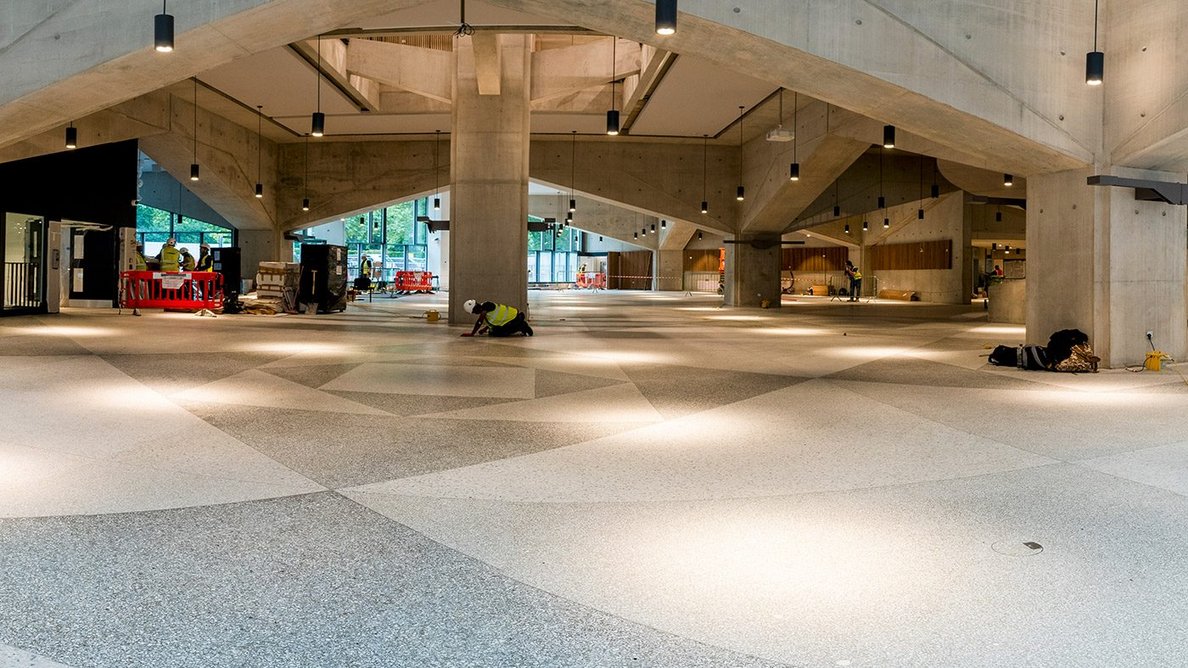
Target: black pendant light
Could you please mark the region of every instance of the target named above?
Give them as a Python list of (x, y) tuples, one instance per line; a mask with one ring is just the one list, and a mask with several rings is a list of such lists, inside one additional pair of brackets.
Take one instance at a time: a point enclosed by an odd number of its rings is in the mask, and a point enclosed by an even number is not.
[(739, 184), (736, 190), (736, 201), (745, 201), (745, 188), (743, 184), (742, 150), (744, 138), (743, 129), (743, 114), (745, 107), (740, 105), (739, 108), (740, 113), (739, 120), (739, 137), (740, 141), (739, 145), (740, 149), (739, 162)]
[(197, 182), (200, 178), (200, 170), (197, 157), (197, 140), (198, 124), (197, 120), (198, 102), (198, 86), (196, 77), (192, 77), (193, 87), (193, 161), (190, 167), (190, 181)]
[(833, 208), (833, 215), (835, 218), (840, 217), (841, 213), (840, 204), (840, 198), (839, 194), (840, 186), (840, 177), (835, 180), (835, 204)]
[(262, 105), (257, 105), (258, 115), (257, 150), (257, 181), (255, 185), (255, 190), (254, 194), (257, 199), (263, 199), (264, 190), (262, 180)]
[(661, 229), (666, 229), (666, 220), (661, 219)]
[(924, 176), (924, 157), (920, 155), (919, 162), (920, 180), (919, 185), (920, 207), (918, 208), (917, 215), (918, 220), (925, 220), (925, 211), (922, 204), (923, 200)]
[(154, 27), (154, 33), (155, 51), (163, 53), (168, 53), (174, 51), (174, 17), (167, 13), (167, 0), (163, 0), (163, 4), (162, 13), (155, 16)]
[(844, 232), (846, 235), (850, 235), (850, 226), (847, 222), (844, 227)]
[(656, 0), (655, 27), (655, 31), (658, 35), (667, 36), (674, 34), (677, 26), (677, 0)]
[(308, 196), (308, 169), (309, 147), (309, 135), (305, 135), (304, 156), (304, 171), (303, 188), (305, 192), (302, 202), (302, 211), (308, 212), (310, 209), (310, 200)]
[(638, 232), (633, 232), (633, 237), (634, 239), (638, 239)]
[(1093, 51), (1088, 53), (1086, 57), (1086, 83), (1089, 85), (1102, 85), (1104, 76), (1104, 53), (1098, 50), (1097, 44), (1098, 34), (1098, 0), (1095, 0), (1094, 27), (1094, 44)]
[(703, 232), (699, 230), (697, 234), (697, 238), (698, 240), (702, 240), (703, 238)]
[(433, 207), (434, 211), (440, 211), (441, 203), (439, 193), (439, 164), (440, 130), (435, 130), (434, 172), (435, 182), (435, 195), (433, 201)]
[(865, 232), (869, 230), (869, 228), (868, 221), (864, 218), (863, 222), (862, 229)]
[(641, 232), (645, 237), (648, 233), (648, 229), (646, 227), (642, 227), (644, 228), (641, 228)]
[(1003, 218), (1002, 214), (1001, 209), (997, 209), (996, 212), (995, 217), (995, 221), (998, 222), (1002, 222)]
[(72, 120), (65, 131), (65, 148), (70, 149), (77, 149), (77, 129), (73, 125)]
[(934, 158), (933, 163), (933, 177), (930, 192), (931, 197), (935, 199), (939, 197), (940, 191), (939, 185), (937, 181), (937, 162)]
[(896, 129), (894, 125), (885, 125), (883, 133), (883, 147), (886, 149), (891, 149), (895, 148), (895, 141)]
[(708, 156), (708, 135), (703, 135), (703, 197), (700, 210), (702, 214), (708, 214), (708, 202), (706, 198), (706, 192)]
[(572, 137), (571, 144), (571, 174), (570, 195), (568, 211), (572, 214), (576, 211), (575, 181), (576, 167), (576, 140), (577, 130), (571, 130)]
[(620, 121), (619, 112), (616, 107), (616, 73), (617, 37), (612, 36), (612, 86), (611, 99), (612, 103), (611, 108), (607, 113), (606, 131), (609, 136), (617, 136), (620, 131)]
[[(800, 180), (800, 165), (797, 158), (797, 149), (799, 132), (798, 123), (798, 92), (794, 92), (794, 108), (793, 131), (793, 161), (790, 167), (790, 180), (795, 182)], [(781, 88), (780, 99), (780, 112), (782, 121), (782, 90)]]
[(320, 49), (322, 37), (319, 34), (317, 44), (317, 87), (316, 91), (317, 105), (316, 111), (312, 114), (311, 125), (311, 135), (314, 137), (320, 137), (324, 136), (325, 128), (325, 116), (320, 110), (320, 91), (322, 83), (322, 79), (320, 55)]
[(879, 191), (880, 193), (877, 199), (877, 208), (882, 209), (886, 209), (886, 201), (884, 193), (884, 153), (881, 152), (879, 162)]
[(1013, 175), (1004, 173), (1003, 178), (1003, 183), (1004, 187), (1010, 187), (1014, 186)]

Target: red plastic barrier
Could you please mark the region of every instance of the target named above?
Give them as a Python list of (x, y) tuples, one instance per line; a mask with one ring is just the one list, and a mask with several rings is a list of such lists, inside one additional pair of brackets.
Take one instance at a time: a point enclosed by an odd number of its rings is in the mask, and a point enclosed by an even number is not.
[(126, 308), (156, 308), (186, 310), (215, 309), (222, 308), (224, 296), (223, 274), (214, 272), (173, 272), (127, 271), (121, 273), (121, 307)]
[(590, 289), (605, 289), (606, 285), (605, 274), (600, 272), (579, 272), (576, 277), (575, 287), (581, 289), (589, 288)]
[(432, 292), (432, 276), (431, 272), (410, 271), (397, 271), (395, 274), (395, 286), (397, 291), (409, 293), (420, 292)]

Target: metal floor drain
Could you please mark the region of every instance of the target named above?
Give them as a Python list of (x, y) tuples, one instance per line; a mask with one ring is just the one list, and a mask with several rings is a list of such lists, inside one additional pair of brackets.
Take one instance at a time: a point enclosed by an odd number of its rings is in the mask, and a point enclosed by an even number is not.
[(996, 552), (1007, 556), (1020, 557), (1033, 556), (1039, 554), (1043, 551), (1043, 546), (1036, 542), (1030, 541), (1005, 540), (993, 543), (991, 547)]

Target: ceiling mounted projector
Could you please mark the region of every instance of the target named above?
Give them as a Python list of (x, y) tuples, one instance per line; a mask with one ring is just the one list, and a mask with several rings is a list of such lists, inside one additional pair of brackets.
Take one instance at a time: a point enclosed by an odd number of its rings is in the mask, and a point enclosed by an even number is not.
[(793, 140), (795, 135), (792, 130), (778, 127), (769, 131), (766, 136), (766, 141), (779, 142), (789, 142)]

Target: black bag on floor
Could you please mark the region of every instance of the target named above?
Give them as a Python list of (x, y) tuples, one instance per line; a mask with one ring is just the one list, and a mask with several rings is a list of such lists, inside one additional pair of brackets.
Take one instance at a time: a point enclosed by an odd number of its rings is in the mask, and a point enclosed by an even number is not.
[(1014, 367), (1018, 366), (1018, 348), (1004, 345), (998, 345), (989, 356), (988, 362), (993, 365), (1002, 366)]
[(1036, 345), (1027, 345), (1022, 347), (1022, 358), (1019, 362), (1019, 366), (1026, 370), (1047, 370), (1050, 368), (1048, 351), (1045, 347)]
[(1085, 333), (1076, 329), (1065, 329), (1052, 334), (1047, 345), (1047, 350), (1050, 363), (1053, 367), (1063, 361), (1068, 359), (1074, 346), (1088, 344), (1089, 338)]

